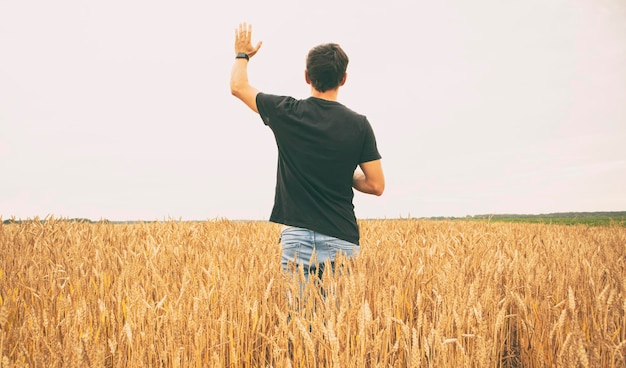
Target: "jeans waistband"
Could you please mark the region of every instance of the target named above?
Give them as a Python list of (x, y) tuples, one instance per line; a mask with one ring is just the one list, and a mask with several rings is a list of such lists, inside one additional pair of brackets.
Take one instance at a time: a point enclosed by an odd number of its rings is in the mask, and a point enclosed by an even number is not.
[(293, 226), (291, 226), (282, 224), (280, 230), (281, 233), (286, 230), (293, 228), (295, 227)]

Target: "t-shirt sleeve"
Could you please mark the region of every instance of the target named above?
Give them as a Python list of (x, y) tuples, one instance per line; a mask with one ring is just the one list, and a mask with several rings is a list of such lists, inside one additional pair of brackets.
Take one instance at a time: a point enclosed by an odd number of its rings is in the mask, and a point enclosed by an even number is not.
[(291, 104), (294, 99), (292, 97), (275, 95), (263, 93), (259, 92), (256, 97), (257, 108), (260, 116), (264, 124), (271, 127), (273, 122), (274, 118), (279, 115), (281, 111)]
[(259, 92), (256, 97), (256, 102), (258, 111), (260, 116), (262, 120), (265, 125), (269, 125), (270, 120), (269, 118), (270, 112), (272, 105), (270, 101), (270, 96), (266, 94)]
[(378, 150), (375, 136), (373, 130), (369, 122), (365, 117), (364, 126), (364, 141), (361, 153), (359, 160), (359, 163), (367, 162), (375, 160), (381, 159), (381, 156)]

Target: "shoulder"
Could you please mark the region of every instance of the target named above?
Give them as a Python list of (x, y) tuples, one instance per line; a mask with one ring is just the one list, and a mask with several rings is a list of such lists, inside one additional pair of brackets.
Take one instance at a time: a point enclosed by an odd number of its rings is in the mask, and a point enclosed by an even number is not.
[(273, 126), (275, 121), (279, 121), (282, 117), (294, 115), (294, 111), (300, 110), (298, 106), (300, 101), (290, 96), (270, 94), (260, 92), (256, 97), (256, 102), (260, 116), (266, 125)]
[(337, 110), (338, 109), (342, 110), (345, 115), (351, 117), (353, 120), (362, 124), (368, 124), (368, 122), (367, 117), (363, 114), (356, 111), (340, 102), (335, 102), (335, 106), (337, 106)]
[(346, 115), (350, 117), (352, 122), (361, 130), (371, 130), (371, 126), (367, 116), (352, 109), (342, 104), (340, 104)]
[(258, 104), (259, 102), (269, 106), (272, 105), (276, 106), (283, 105), (293, 104), (297, 100), (291, 96), (270, 94), (268, 93), (259, 92), (256, 97)]
[(370, 137), (374, 135), (373, 127), (372, 126), (366, 115), (359, 113), (347, 108), (347, 109), (352, 117), (353, 124), (353, 128), (365, 136)]

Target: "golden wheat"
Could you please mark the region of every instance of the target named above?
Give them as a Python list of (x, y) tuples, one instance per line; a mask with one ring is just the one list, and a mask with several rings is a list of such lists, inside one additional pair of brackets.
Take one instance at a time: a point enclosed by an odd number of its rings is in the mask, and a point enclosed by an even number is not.
[(172, 221), (134, 224), (82, 223), (47, 218), (0, 226), (0, 367), (9, 367), (503, 367), (622, 367), (626, 362), (626, 229), (618, 226), (599, 227), (413, 220), (361, 220), (362, 248), (358, 258), (302, 287), (301, 277), (284, 275), (280, 266), (279, 226), (271, 223), (227, 221), (181, 222)]

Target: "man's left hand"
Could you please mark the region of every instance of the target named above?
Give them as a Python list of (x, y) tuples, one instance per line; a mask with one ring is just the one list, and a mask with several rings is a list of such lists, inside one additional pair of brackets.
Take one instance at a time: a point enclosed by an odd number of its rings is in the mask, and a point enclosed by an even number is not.
[(258, 42), (256, 46), (257, 47), (253, 46), (251, 41), (252, 37), (252, 26), (245, 23), (240, 23), (238, 29), (235, 29), (235, 52), (236, 54), (241, 52), (246, 54), (251, 57), (256, 54), (262, 45), (262, 41)]

